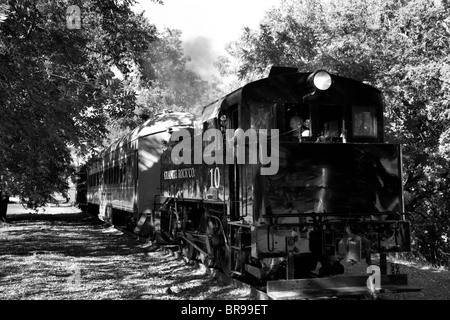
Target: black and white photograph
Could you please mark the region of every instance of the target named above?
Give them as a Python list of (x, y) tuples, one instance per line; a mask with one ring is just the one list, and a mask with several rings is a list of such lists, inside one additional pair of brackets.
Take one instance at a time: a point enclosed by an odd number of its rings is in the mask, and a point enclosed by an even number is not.
[(93, 305), (100, 311), (144, 309), (173, 318), (273, 319), (283, 316), (304, 316), (300, 309), (333, 315), (337, 309), (355, 316), (358, 304), (369, 313), (385, 304), (401, 313), (416, 301), (450, 301), (450, 0), (0, 0), (0, 301), (139, 301), (139, 305)]

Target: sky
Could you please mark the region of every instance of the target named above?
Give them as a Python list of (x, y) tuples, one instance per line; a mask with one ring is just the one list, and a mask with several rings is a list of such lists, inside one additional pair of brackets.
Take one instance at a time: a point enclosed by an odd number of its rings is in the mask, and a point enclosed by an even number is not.
[(163, 0), (164, 4), (160, 5), (148, 0), (139, 0), (136, 10), (145, 11), (145, 15), (151, 23), (155, 24), (158, 29), (166, 27), (182, 30), (183, 47), (186, 55), (192, 58), (189, 67), (207, 81), (211, 74), (218, 75), (213, 65), (219, 55), (227, 55), (225, 49), (226, 44), (232, 41), (237, 40), (244, 27), (257, 28), (268, 9), (279, 4), (281, 0)]

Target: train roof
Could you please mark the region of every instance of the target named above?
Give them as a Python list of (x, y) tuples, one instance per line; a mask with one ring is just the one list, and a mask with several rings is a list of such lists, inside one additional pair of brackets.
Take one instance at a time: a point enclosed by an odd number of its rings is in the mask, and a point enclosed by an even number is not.
[[(220, 109), (238, 103), (242, 95), (246, 95), (252, 90), (260, 86), (264, 86), (266, 84), (276, 80), (277, 78), (282, 81), (281, 79), (294, 79), (306, 81), (307, 76), (315, 72), (300, 72), (298, 68), (292, 67), (273, 66), (270, 71), (269, 75), (267, 77), (250, 82), (230, 93), (203, 107), (202, 114), (198, 122), (202, 123), (219, 115)], [(353, 86), (362, 88), (381, 94), (380, 90), (367, 83), (350, 78), (330, 73), (332, 78), (347, 83), (349, 87)]]
[(100, 153), (101, 156), (117, 148), (130, 143), (135, 140), (143, 137), (167, 131), (171, 128), (178, 127), (192, 127), (197, 119), (197, 116), (191, 113), (183, 112), (165, 112), (157, 114), (143, 123), (114, 142)]

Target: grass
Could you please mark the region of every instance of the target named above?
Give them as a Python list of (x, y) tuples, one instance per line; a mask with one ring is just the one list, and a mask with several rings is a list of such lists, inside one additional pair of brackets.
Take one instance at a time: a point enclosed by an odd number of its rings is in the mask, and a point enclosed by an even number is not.
[(99, 300), (112, 299), (116, 300), (157, 299), (237, 299), (233, 294), (233, 289), (225, 286), (211, 277), (206, 277), (204, 272), (186, 264), (175, 257), (162, 251), (148, 251), (147, 244), (123, 233), (87, 214), (78, 211), (73, 208), (59, 208), (46, 210), (45, 214), (20, 213), (20, 208), (13, 214), (8, 215), (9, 223), (0, 226), (0, 300)]

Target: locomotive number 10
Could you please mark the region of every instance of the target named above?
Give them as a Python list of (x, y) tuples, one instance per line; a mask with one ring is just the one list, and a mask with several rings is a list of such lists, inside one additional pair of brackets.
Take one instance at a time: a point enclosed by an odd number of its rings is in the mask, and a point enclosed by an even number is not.
[(217, 166), (216, 168), (211, 168), (209, 171), (210, 175), (211, 187), (219, 188), (220, 184), (220, 170)]

